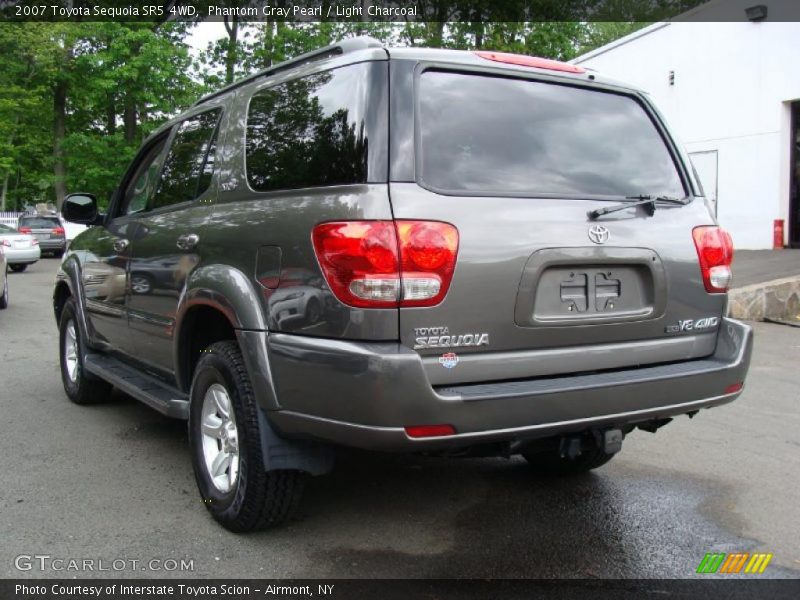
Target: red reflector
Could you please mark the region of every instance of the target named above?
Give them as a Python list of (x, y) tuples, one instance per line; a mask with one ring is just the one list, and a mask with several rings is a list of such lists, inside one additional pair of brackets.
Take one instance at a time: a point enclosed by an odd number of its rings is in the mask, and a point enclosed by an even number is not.
[(485, 59), (510, 64), (573, 73), (584, 73), (585, 69), (582, 67), (554, 60), (537, 57), (502, 52), (484, 51), (476, 51), (475, 54)]
[(734, 252), (732, 240), (730, 234), (722, 228), (715, 226), (701, 226), (693, 229), (692, 233), (698, 256), (701, 273), (706, 291), (712, 293), (727, 292), (731, 277), (731, 266)]
[(731, 394), (740, 391), (743, 387), (743, 382), (739, 382), (730, 385), (725, 388), (724, 394)]
[(427, 425), (406, 427), (405, 430), (408, 436), (414, 438), (436, 437), (453, 435), (457, 432), (452, 425), (441, 424), (439, 425)]

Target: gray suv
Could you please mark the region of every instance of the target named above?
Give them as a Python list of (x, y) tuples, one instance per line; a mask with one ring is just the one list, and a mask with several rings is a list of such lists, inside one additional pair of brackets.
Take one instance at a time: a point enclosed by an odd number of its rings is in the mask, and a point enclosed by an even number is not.
[(103, 215), (91, 194), (72, 194), (62, 206), (65, 219), (92, 226), (72, 242), (56, 280), (53, 305), (60, 330), (61, 371), (66, 394), (78, 405), (106, 399), (113, 385), (166, 415), (187, 420), (195, 476), (205, 507), (231, 531), (248, 531), (285, 521), (297, 506), (305, 477), (330, 471), (336, 447), (449, 455), (523, 455), (537, 473), (572, 474), (599, 467), (611, 459), (634, 428), (652, 432), (675, 418), (732, 401), (741, 393), (753, 345), (750, 327), (724, 317), (733, 249), (729, 235), (715, 224), (689, 162), (646, 95), (577, 66), (520, 55), (410, 48), (388, 49), (368, 38), (357, 38), (284, 62), (204, 98), (147, 139)]

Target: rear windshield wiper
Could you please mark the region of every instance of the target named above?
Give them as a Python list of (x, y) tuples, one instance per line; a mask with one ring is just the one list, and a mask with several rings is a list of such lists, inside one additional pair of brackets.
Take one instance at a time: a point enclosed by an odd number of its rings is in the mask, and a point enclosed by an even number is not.
[(589, 218), (593, 220), (603, 215), (623, 210), (627, 208), (638, 206), (644, 206), (646, 211), (649, 216), (653, 216), (657, 202), (682, 205), (686, 205), (687, 198), (680, 199), (672, 197), (664, 196), (637, 195), (625, 197), (628, 200), (634, 200), (634, 202), (627, 202), (593, 210), (588, 213)]

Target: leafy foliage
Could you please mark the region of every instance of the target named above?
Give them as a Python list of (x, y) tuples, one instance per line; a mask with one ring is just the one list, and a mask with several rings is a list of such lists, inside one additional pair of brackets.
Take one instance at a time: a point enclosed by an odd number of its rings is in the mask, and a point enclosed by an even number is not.
[(185, 40), (197, 23), (40, 22), (0, 23), (0, 186), (0, 211), (40, 202), (61, 202), (66, 190), (92, 192), (103, 202), (109, 197), (142, 140), (168, 118), (186, 108), (201, 94), (218, 89), (231, 81), (294, 56), (354, 35), (371, 35), (387, 44), (469, 49), (482, 48), (543, 56), (564, 60), (626, 34), (649, 21), (697, 4), (697, 0), (610, 0), (603, 3), (602, 21), (574, 22), (576, 6), (592, 13), (592, 0), (545, 0), (534, 4), (541, 22), (506, 22), (524, 2), (499, 3), (488, 0), (471, 0), (455, 4), (440, 0), (418, 0), (424, 21), (394, 23), (376, 22), (282, 22), (243, 23), (228, 17), (222, 39), (210, 43), (204, 51), (192, 56)]

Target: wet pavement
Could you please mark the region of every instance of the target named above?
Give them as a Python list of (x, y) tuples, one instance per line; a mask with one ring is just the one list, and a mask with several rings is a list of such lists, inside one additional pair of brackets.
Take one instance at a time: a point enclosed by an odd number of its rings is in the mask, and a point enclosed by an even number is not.
[(706, 552), (771, 552), (775, 556), (763, 576), (800, 577), (800, 521), (797, 517), (800, 475), (800, 329), (756, 323), (756, 347), (744, 395), (733, 404), (677, 420), (655, 434), (636, 432), (628, 437), (619, 456), (594, 473), (567, 480), (532, 477), (523, 459), (452, 459), (343, 453), (334, 474), (311, 480), (297, 520), (277, 530), (242, 536), (231, 535), (211, 521), (198, 497), (191, 469), (184, 424), (163, 417), (117, 392), (107, 404), (90, 407), (72, 406), (63, 394), (58, 372), (57, 333), (49, 301), (56, 260), (45, 259), (22, 274), (10, 274), (11, 307), (0, 313), (0, 409), (3, 419), (0, 513), (0, 577), (72, 576), (76, 573), (14, 569), (14, 558), (21, 554), (44, 554), (62, 558), (191, 559), (194, 570), (184, 572), (134, 571), (78, 574), (107, 576), (258, 577), (478, 577), (691, 578)]

